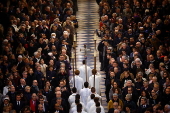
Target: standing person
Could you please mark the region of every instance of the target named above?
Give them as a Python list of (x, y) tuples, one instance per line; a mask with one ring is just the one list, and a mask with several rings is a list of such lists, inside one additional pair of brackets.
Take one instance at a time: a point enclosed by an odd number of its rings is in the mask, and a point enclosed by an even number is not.
[[(86, 61), (84, 60), (83, 59), (82, 64), (84, 64), (77, 69), (80, 71), (80, 75), (79, 75), (82, 79), (83, 77), (83, 80), (87, 82), (90, 80), (89, 79), (89, 78), (92, 74), (92, 69), (88, 66), (87, 65)], [(87, 67), (87, 81), (86, 80), (86, 65)]]
[(43, 89), (44, 77), (43, 73), (41, 71), (41, 66), (37, 66), (36, 70), (34, 74), (34, 80), (37, 80), (39, 89)]
[[(97, 70), (93, 69), (92, 72), (92, 76), (89, 77), (89, 85), (90, 87), (94, 87), (96, 88), (96, 93), (100, 94), (100, 88), (101, 76), (98, 72), (97, 74)], [(94, 74), (95, 76), (95, 86), (94, 85)]]
[(20, 113), (21, 110), (24, 106), (25, 105), (23, 101), (21, 101), (21, 95), (17, 94), (19, 95), (16, 95), (16, 100), (13, 104), (15, 109), (17, 113)]
[(87, 99), (89, 95), (90, 97), (91, 92), (89, 88), (88, 89), (89, 83), (87, 82), (84, 83), (84, 88), (80, 90), (80, 95), (82, 99), (82, 101), (84, 104), (85, 106), (87, 103)]
[(78, 94), (83, 87), (84, 80), (82, 79), (84, 78), (82, 78), (79, 76), (80, 72), (81, 71), (77, 70), (75, 72), (75, 85), (74, 85), (74, 77), (72, 77), (72, 80), (71, 78), (70, 83), (72, 83), (74, 87), (75, 86), (77, 89), (77, 92)]

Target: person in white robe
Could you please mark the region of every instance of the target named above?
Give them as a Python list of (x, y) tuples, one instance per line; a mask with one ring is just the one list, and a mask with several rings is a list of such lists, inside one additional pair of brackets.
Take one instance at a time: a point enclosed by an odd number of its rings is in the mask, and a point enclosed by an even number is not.
[(93, 94), (90, 95), (90, 99), (91, 100), (87, 101), (86, 109), (85, 109), (88, 113), (90, 109), (89, 108), (96, 103), (94, 101), (95, 95)]
[(101, 112), (99, 113), (105, 113), (103, 106), (101, 106), (100, 102), (95, 102), (95, 104), (91, 106), (89, 112), (87, 113), (97, 113), (96, 110), (96, 108), (100, 107), (101, 108)]
[(71, 105), (71, 108), (75, 107), (77, 104), (76, 103), (76, 99), (78, 99), (80, 104), (82, 104), (83, 108), (85, 108), (85, 106), (81, 99), (80, 95), (78, 94), (75, 95), (75, 100), (74, 101)]
[(71, 107), (72, 103), (74, 103), (75, 102), (75, 98), (77, 93), (77, 88), (73, 87), (72, 90), (72, 94), (69, 96), (68, 101)]
[[(69, 113), (75, 113), (73, 112), (77, 111), (77, 105), (80, 104), (82, 105), (82, 109), (84, 112), (84, 107), (80, 101), (80, 99), (76, 99), (75, 101), (75, 105), (73, 106), (71, 106)], [(73, 102), (73, 104), (74, 104), (74, 103)]]
[(88, 86), (89, 88), (89, 83), (87, 82), (84, 83), (84, 88), (80, 90), (80, 93), (79, 93), (81, 97), (82, 101), (86, 107), (87, 101), (88, 96), (91, 94), (90, 88), (89, 90)]
[(97, 72), (94, 68), (92, 71), (92, 76), (89, 77), (89, 85), (90, 89), (92, 87), (94, 87), (94, 74), (95, 76), (95, 83), (96, 93), (99, 94), (100, 94), (101, 90), (100, 92), (100, 86), (101, 78), (102, 78), (100, 74), (98, 73)]
[(71, 84), (72, 82), (73, 86), (74, 86), (78, 89), (77, 90), (78, 95), (80, 91), (84, 86), (84, 82), (83, 78), (82, 78), (79, 76), (80, 72), (81, 71), (77, 70), (75, 72), (75, 85), (74, 84), (74, 78), (73, 76), (72, 79), (70, 81)]
[(82, 78), (83, 78), (84, 81), (86, 81), (86, 66), (87, 66), (87, 83), (89, 80), (89, 78), (92, 74), (92, 70), (89, 66), (86, 65), (86, 61), (84, 60), (83, 60), (83, 65), (78, 68), (79, 72), (80, 70), (80, 75), (78, 75)]
[(77, 105), (77, 110), (72, 113), (88, 113), (84, 111), (82, 105), (80, 104)]
[[(96, 90), (93, 86), (91, 89), (91, 94), (94, 94), (96, 98), (97, 97), (98, 97), (100, 102), (101, 102), (102, 99), (100, 95), (96, 93)], [(87, 99), (87, 103), (88, 102), (91, 100), (91, 96), (90, 95)]]

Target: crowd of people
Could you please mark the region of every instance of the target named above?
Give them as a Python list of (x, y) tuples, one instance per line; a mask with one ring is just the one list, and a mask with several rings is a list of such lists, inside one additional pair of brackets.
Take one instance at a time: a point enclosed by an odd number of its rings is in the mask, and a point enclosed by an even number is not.
[[(2, 0), (0, 3), (0, 46), (1, 44), (0, 51), (0, 113), (55, 113), (70, 113), (77, 112), (82, 110), (82, 104), (80, 104), (80, 95), (76, 95), (77, 100), (75, 105), (75, 100), (70, 102), (69, 97), (71, 95), (71, 91), (69, 81), (70, 71), (72, 68), (70, 64), (71, 60), (71, 51), (73, 43), (73, 39), (76, 34), (76, 28), (78, 28), (78, 22), (76, 18), (77, 4), (77, 0)], [(72, 92), (76, 93), (77, 89), (73, 87)], [(84, 85), (88, 88), (88, 82)], [(74, 108), (71, 112), (70, 107)], [(79, 71), (74, 72), (78, 73)]]
[(100, 0), (102, 1), (97, 0), (99, 7), (99, 13), (100, 17), (99, 28), (100, 30), (95, 31), (102, 40), (98, 46), (99, 54), (101, 65), (101, 71), (105, 71), (106, 75), (105, 81), (106, 89), (106, 96), (108, 104), (108, 113), (118, 112), (121, 113), (170, 113), (170, 45), (169, 47), (170, 39), (170, 0)]

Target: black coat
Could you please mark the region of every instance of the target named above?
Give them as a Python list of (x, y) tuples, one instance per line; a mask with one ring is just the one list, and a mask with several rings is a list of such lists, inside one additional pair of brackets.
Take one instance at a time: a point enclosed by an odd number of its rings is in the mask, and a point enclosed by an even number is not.
[(17, 113), (20, 113), (21, 109), (25, 106), (25, 103), (22, 101), (21, 100), (19, 105), (17, 105), (17, 101), (16, 100), (13, 104), (14, 107)]

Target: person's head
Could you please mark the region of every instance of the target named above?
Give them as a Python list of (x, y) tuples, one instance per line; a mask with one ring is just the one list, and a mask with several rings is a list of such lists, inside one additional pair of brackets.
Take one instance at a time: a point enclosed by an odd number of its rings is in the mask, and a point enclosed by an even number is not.
[(164, 106), (164, 111), (165, 113), (169, 113), (170, 111), (170, 104), (169, 106), (168, 104)]
[(96, 113), (101, 113), (101, 107), (96, 107)]
[(33, 86), (37, 86), (38, 84), (37, 80), (33, 80)]
[(19, 94), (17, 95), (16, 96), (16, 101), (20, 101), (21, 99), (21, 95)]
[(118, 109), (118, 102), (114, 102), (113, 104), (113, 108), (116, 109)]
[(89, 84), (88, 82), (85, 82), (84, 85), (85, 88), (88, 88)]
[(26, 86), (25, 88), (25, 92), (30, 93), (30, 86)]
[(148, 81), (144, 81), (143, 84), (144, 87), (148, 87), (149, 83)]
[(43, 111), (43, 105), (42, 104), (38, 104), (38, 111)]
[(60, 104), (56, 103), (55, 106), (55, 110), (59, 110), (60, 108)]
[(96, 91), (95, 87), (92, 87), (91, 90), (92, 93), (95, 93)]
[(93, 75), (96, 75), (97, 71), (96, 69), (93, 69), (92, 72)]
[(83, 59), (82, 64), (86, 64), (86, 60), (84, 60)]
[(116, 110), (115, 108), (114, 113), (120, 113), (120, 112), (117, 108)]
[(82, 110), (82, 104), (78, 103), (80, 104), (77, 104), (77, 112), (81, 112)]
[(146, 105), (147, 101), (147, 98), (146, 97), (142, 97), (141, 99), (141, 103), (142, 105)]
[(33, 98), (31, 99), (35, 101), (37, 98), (37, 97), (36, 93), (33, 93), (31, 97)]
[(79, 70), (75, 70), (75, 75), (79, 75), (80, 73), (80, 71)]
[(78, 99), (80, 99), (80, 95), (78, 94), (76, 94), (75, 98)]
[(132, 87), (128, 87), (127, 91), (128, 89), (128, 94), (132, 94), (133, 90), (133, 88)]
[(57, 99), (58, 98), (61, 97), (61, 91), (57, 91), (56, 94)]
[(26, 83), (25, 79), (22, 79), (21, 77), (20, 82), (21, 85), (26, 85)]
[(131, 110), (131, 106), (130, 105), (126, 105), (125, 107), (125, 111), (128, 112)]
[(15, 92), (15, 87), (13, 86), (11, 86), (10, 89), (11, 92)]
[(93, 95), (92, 93), (90, 97), (92, 98), (90, 99), (92, 99), (96, 98), (95, 97), (94, 93)]
[(127, 80), (126, 85), (127, 87), (131, 87), (132, 85), (132, 81), (131, 80)]
[(114, 93), (113, 96), (113, 100), (115, 100), (115, 102), (118, 98), (118, 94)]
[(39, 99), (39, 103), (42, 104), (44, 103), (44, 98), (42, 97), (40, 98)]
[(73, 93), (76, 93), (77, 92), (77, 88), (75, 87), (73, 87), (72, 90)]
[(132, 99), (132, 95), (131, 94), (127, 94), (125, 98), (128, 102), (129, 101)]
[(153, 90), (158, 91), (159, 89), (159, 83), (157, 82), (155, 82), (153, 86)]
[(165, 89), (165, 94), (170, 95), (170, 89), (168, 88)]

